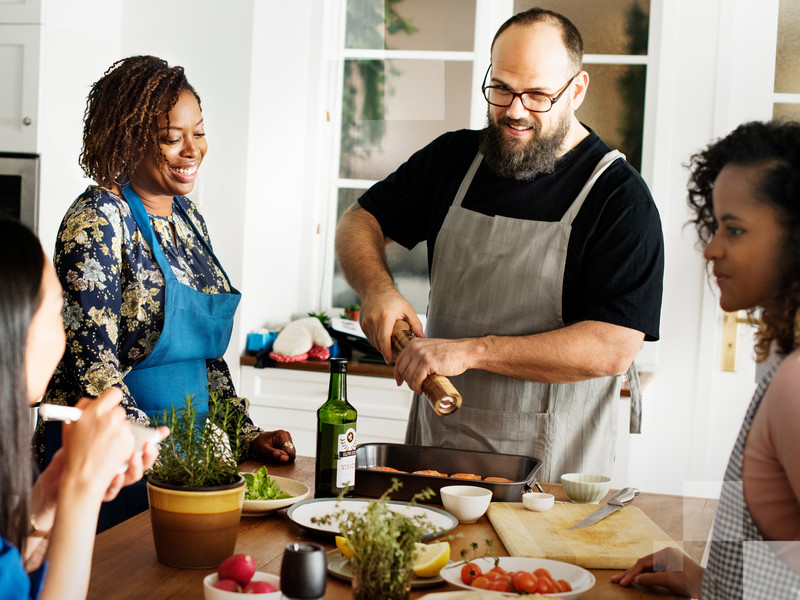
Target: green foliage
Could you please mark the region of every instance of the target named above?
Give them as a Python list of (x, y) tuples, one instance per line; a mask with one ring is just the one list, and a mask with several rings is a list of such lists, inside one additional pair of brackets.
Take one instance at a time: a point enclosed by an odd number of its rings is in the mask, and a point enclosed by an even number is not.
[[(351, 177), (350, 159), (359, 156), (366, 159), (370, 153), (370, 147), (380, 144), (384, 133), (384, 103), (386, 75), (386, 60), (345, 60), (344, 65), (341, 134), (341, 177)], [(404, 33), (409, 36), (419, 31), (409, 19), (402, 18), (396, 6), (403, 0), (348, 0), (347, 5), (346, 48), (369, 49), (386, 47), (382, 30), (389, 34)], [(363, 93), (363, 103), (357, 107), (359, 92)]]
[(291, 497), (291, 495), (282, 491), (278, 483), (273, 479), (268, 476), (268, 471), (266, 466), (262, 466), (256, 473), (244, 473), (243, 476), (246, 482), (245, 500), (271, 500), (282, 499)]
[(361, 306), (357, 303), (353, 303), (344, 307), (344, 310), (349, 311), (360, 311)]
[[(413, 567), (416, 550), (415, 544), (421, 541), (425, 534), (433, 529), (432, 523), (424, 514), (411, 517), (391, 510), (388, 503), (391, 494), (397, 491), (403, 484), (397, 479), (393, 479), (391, 487), (378, 499), (370, 503), (365, 512), (354, 512), (343, 510), (321, 517), (312, 517), (312, 522), (324, 524), (337, 523), (341, 534), (348, 542), (354, 553), (352, 562), (362, 569), (362, 587), (359, 591), (359, 597), (381, 599), (404, 597), (404, 582), (394, 573), (407, 571)], [(413, 497), (410, 504), (414, 505), (419, 500), (427, 499), (435, 495), (429, 487)]]
[(320, 312), (308, 312), (306, 316), (317, 318), (321, 322), (323, 326), (327, 327), (330, 323), (330, 318), (324, 310)]
[[(644, 121), (644, 108), (647, 71), (645, 67), (631, 65), (624, 70), (618, 81), (619, 90), (626, 116), (620, 125), (621, 145), (624, 149), (627, 161), (638, 170), (641, 170), (643, 125)], [(627, 49), (628, 55), (640, 55), (647, 54), (648, 44), (648, 16), (637, 1), (633, 1), (627, 13), (626, 22)]]
[(170, 435), (161, 442), (159, 456), (150, 473), (155, 478), (164, 483), (187, 488), (227, 485), (235, 482), (239, 476), (238, 464), (242, 454), (241, 432), (245, 415), (231, 403), (219, 398), (218, 393), (210, 392), (208, 419), (199, 418), (193, 395), (186, 395), (182, 404), (164, 409), (161, 415), (155, 415), (152, 419), (155, 426), (164, 425), (170, 427)]

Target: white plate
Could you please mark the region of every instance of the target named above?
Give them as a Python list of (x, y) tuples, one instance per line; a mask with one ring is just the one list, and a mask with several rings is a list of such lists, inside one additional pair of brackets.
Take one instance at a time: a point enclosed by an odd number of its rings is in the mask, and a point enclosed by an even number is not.
[(260, 516), (268, 513), (294, 504), (303, 500), (308, 497), (310, 490), (306, 485), (298, 481), (277, 476), (270, 475), (271, 479), (277, 482), (281, 490), (291, 495), (291, 497), (282, 499), (272, 500), (245, 500), (243, 504), (242, 516)]
[[(554, 560), (522, 557), (499, 557), (499, 566), (508, 571), (526, 571), (531, 572), (539, 568), (547, 569), (555, 580), (563, 579), (569, 582), (573, 590), (569, 592), (547, 594), (548, 597), (559, 598), (566, 600), (576, 599), (594, 586), (596, 581), (594, 575), (587, 570), (572, 564)], [(459, 562), (458, 566), (444, 568), (439, 575), (448, 582), (463, 589), (475, 590), (476, 589), (463, 583), (461, 579), (461, 570), (464, 565)], [(494, 558), (480, 558), (472, 561), (478, 565), (484, 573), (494, 567)], [(511, 593), (489, 592), (502, 596), (521, 597), (517, 594)]]
[[(340, 530), (336, 524), (323, 525), (311, 522), (313, 517), (322, 517), (343, 510), (350, 512), (363, 512), (373, 500), (346, 498), (340, 501), (336, 499), (313, 499), (299, 502), (291, 507), (288, 512), (289, 518), (297, 524), (309, 530), (323, 533), (338, 534)], [(443, 510), (427, 506), (417, 505), (411, 506), (408, 502), (388, 501), (388, 506), (390, 510), (401, 513), (413, 518), (418, 515), (424, 515), (432, 525), (432, 530), (426, 533), (422, 540), (428, 540), (446, 533), (454, 528), (458, 523), (457, 519), (449, 513)]]
[[(349, 582), (353, 576), (352, 566), (349, 560), (343, 556), (339, 550), (336, 549), (326, 552), (327, 562), (327, 569), (328, 573), (335, 577)], [(444, 583), (444, 579), (440, 576), (425, 578), (420, 578), (412, 575), (411, 585), (413, 589), (429, 587)], [(448, 562), (452, 565), (452, 560)]]

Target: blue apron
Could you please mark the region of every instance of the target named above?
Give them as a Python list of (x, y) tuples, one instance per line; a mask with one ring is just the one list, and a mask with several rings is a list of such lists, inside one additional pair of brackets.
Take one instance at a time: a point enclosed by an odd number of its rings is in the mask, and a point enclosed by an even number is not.
[[(140, 198), (130, 186), (125, 185), (123, 195), (129, 206), (137, 226), (153, 253), (156, 261), (165, 278), (164, 311), (163, 329), (151, 353), (124, 376), (124, 381), (137, 406), (151, 417), (176, 404), (182, 404), (184, 395), (191, 394), (198, 409), (198, 420), (204, 423), (208, 410), (208, 385), (206, 360), (221, 358), (229, 343), (235, 314), (241, 295), (231, 285), (231, 293), (209, 294), (198, 291), (178, 281), (156, 237), (149, 218)], [(98, 521), (98, 533), (147, 509), (148, 505), (145, 481), (140, 481), (122, 489), (115, 500), (103, 504)], [(177, 200), (172, 205), (184, 218), (227, 279), (227, 277), (215, 255)]]
[[(124, 381), (139, 408), (151, 417), (176, 404), (182, 403), (184, 395), (191, 394), (198, 409), (198, 415), (204, 422), (208, 409), (208, 398), (206, 360), (221, 358), (229, 343), (235, 314), (241, 295), (231, 286), (231, 293), (209, 294), (201, 292), (178, 281), (156, 237), (148, 215), (139, 197), (130, 186), (126, 184), (122, 193), (130, 207), (136, 223), (146, 242), (152, 250), (157, 263), (165, 278), (164, 321), (162, 332), (150, 354), (142, 361), (136, 364), (124, 377)], [(174, 202), (174, 206), (190, 225), (198, 238), (223, 273), (227, 277), (212, 250), (198, 231), (179, 202)]]

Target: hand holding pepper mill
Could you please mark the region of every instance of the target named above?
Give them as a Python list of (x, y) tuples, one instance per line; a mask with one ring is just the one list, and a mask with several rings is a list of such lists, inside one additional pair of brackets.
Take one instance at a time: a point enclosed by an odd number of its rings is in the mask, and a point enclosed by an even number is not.
[[(459, 393), (452, 384), (445, 376), (431, 374), (423, 381), (422, 390), (429, 400), (436, 414), (442, 416), (452, 413), (461, 406), (462, 399)], [(399, 354), (415, 336), (409, 324), (402, 320), (397, 320), (394, 325), (391, 338), (393, 349)]]

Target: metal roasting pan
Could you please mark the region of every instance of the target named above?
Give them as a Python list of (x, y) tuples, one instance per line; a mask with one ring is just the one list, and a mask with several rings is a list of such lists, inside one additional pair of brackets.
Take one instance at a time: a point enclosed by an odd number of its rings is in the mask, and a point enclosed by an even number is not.
[[(358, 446), (356, 452), (355, 496), (379, 498), (391, 485), (393, 477), (399, 479), (404, 485), (390, 497), (395, 500), (411, 500), (412, 496), (426, 488), (431, 488), (436, 495), (422, 503), (441, 504), (440, 488), (449, 485), (474, 485), (490, 489), (493, 493), (492, 501), (511, 502), (520, 502), (523, 493), (532, 489), (536, 482), (535, 475), (541, 465), (541, 460), (533, 457), (445, 448), (386, 443), (366, 443)], [(472, 473), (483, 477), (492, 476), (509, 478), (513, 483), (491, 482), (412, 474), (416, 470), (435, 470), (449, 475), (457, 473)], [(376, 466), (388, 466), (408, 473), (399, 473), (369, 470)]]

